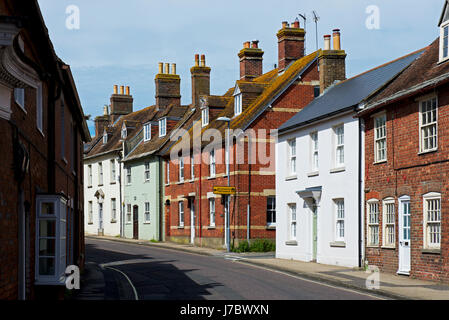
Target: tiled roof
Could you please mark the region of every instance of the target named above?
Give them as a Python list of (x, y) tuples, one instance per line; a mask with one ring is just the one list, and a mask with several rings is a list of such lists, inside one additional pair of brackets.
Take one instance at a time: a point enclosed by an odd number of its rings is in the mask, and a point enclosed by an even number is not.
[(439, 63), (439, 37), (432, 44), (425, 49), (420, 58), (416, 60), (401, 74), (389, 84), (387, 88), (371, 98), (367, 101), (365, 109), (358, 114), (364, 114), (384, 105), (425, 90), (428, 90), (444, 82), (449, 81), (449, 61)]
[(406, 68), (422, 54), (423, 49), (377, 67), (368, 71), (346, 80), (339, 82), (325, 90), (323, 94), (316, 98), (303, 109), (287, 121), (278, 129), (280, 133), (300, 127), (331, 115), (350, 110), (356, 106), (366, 98), (381, 88)]

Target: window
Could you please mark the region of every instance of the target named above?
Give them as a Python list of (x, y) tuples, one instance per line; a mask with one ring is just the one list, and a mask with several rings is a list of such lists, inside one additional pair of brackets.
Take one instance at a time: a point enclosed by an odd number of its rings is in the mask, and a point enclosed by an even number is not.
[(296, 174), (296, 140), (294, 139), (288, 141), (288, 147), (289, 165), (289, 174), (292, 175)]
[(110, 162), (110, 173), (111, 171), (110, 183), (112, 184), (116, 182), (116, 168), (115, 159), (111, 159)]
[(296, 240), (297, 238), (297, 223), (296, 208), (296, 204), (290, 204), (288, 205), (289, 223), (289, 240)]
[(376, 200), (370, 200), (372, 201), (368, 201), (368, 217), (367, 215), (368, 221), (368, 240), (367, 238), (368, 245), (375, 246), (379, 244), (379, 208), (378, 201)]
[(92, 201), (88, 201), (88, 224), (93, 224), (93, 205)]
[(391, 247), (395, 246), (395, 204), (394, 199), (387, 199), (383, 201), (383, 238), (383, 245)]
[(320, 86), (315, 86), (314, 89), (314, 98), (319, 97), (320, 95)]
[(237, 85), (234, 91), (234, 112), (235, 116), (236, 116), (242, 113), (242, 95), (238, 86)]
[(181, 158), (179, 160), (179, 181), (182, 182), (184, 181), (184, 160), (185, 159)]
[(92, 165), (88, 165), (88, 187), (92, 187)]
[(145, 211), (144, 215), (145, 219), (145, 223), (149, 223), (150, 221), (150, 202), (145, 202)]
[(194, 155), (192, 154), (190, 159), (191, 169), (191, 180), (194, 180), (195, 176), (195, 170)]
[(437, 193), (431, 193), (424, 195), (423, 199), (424, 219), (424, 248), (433, 249), (440, 249), (441, 237), (441, 194)]
[(127, 129), (125, 124), (124, 123), (122, 129), (121, 133), (121, 137), (122, 139), (126, 139), (127, 137)]
[(145, 182), (150, 181), (150, 164), (149, 162), (145, 162), (144, 166), (145, 166), (144, 176)]
[(98, 179), (99, 183), (98, 181), (99, 186), (102, 186), (103, 184), (103, 169), (102, 162), (99, 162), (98, 165)]
[(129, 185), (130, 185), (132, 181), (131, 176), (131, 167), (128, 166), (126, 169), (126, 184)]
[(436, 97), (426, 100), (420, 102), (420, 151), (423, 152), (432, 151), (437, 149), (437, 101)]
[(159, 136), (162, 137), (166, 135), (166, 118), (159, 120)]
[(267, 226), (276, 226), (276, 199), (273, 195), (272, 197), (267, 197)]
[(336, 241), (344, 241), (345, 233), (345, 211), (344, 200), (342, 199), (337, 199), (339, 200), (334, 200), (335, 216), (336, 226), (335, 230), (336, 232), (335, 237)]
[(149, 123), (144, 125), (144, 141), (147, 141), (151, 140), (151, 123), (150, 125)]
[(211, 227), (215, 227), (215, 198), (210, 198), (209, 201), (209, 207), (210, 225)]
[(183, 201), (180, 201), (179, 204), (179, 217), (178, 215), (179, 221), (179, 227), (184, 227), (184, 205)]
[(344, 126), (342, 125), (334, 128), (335, 146), (335, 166), (338, 167), (344, 166)]
[(316, 132), (310, 134), (311, 140), (311, 146), (312, 164), (312, 171), (318, 171), (318, 164), (319, 166), (318, 157), (318, 133)]
[(117, 199), (113, 198), (111, 200), (111, 221), (114, 222), (116, 221), (116, 200)]
[(42, 85), (40, 82), (37, 86), (36, 91), (36, 115), (37, 127), (39, 131), (43, 132), (43, 102), (42, 89)]
[(209, 157), (209, 176), (211, 177), (215, 177), (216, 173), (215, 153), (215, 151), (213, 148), (210, 152)]
[(449, 58), (448, 49), (448, 44), (449, 26), (447, 21), (444, 26), (443, 24), (440, 28), (440, 61), (443, 61)]
[(108, 141), (108, 136), (106, 131), (104, 131), (103, 138), (103, 144), (106, 144)]
[(202, 125), (203, 127), (208, 125), (209, 123), (209, 109), (208, 107), (204, 107), (206, 108), (202, 109)]
[(36, 284), (47, 285), (63, 284), (65, 281), (66, 257), (66, 246), (67, 240), (66, 229), (67, 223), (66, 218), (67, 202), (62, 196), (47, 196), (37, 196), (37, 211), (36, 216), (37, 220), (36, 245), (37, 246), (35, 267), (36, 273)]
[(25, 110), (25, 89), (23, 88), (15, 88), (14, 91), (14, 98), (16, 103), (24, 110)]
[(374, 126), (375, 144), (374, 149), (375, 147), (374, 157), (375, 157), (374, 161), (377, 162), (386, 161), (387, 159), (386, 153), (387, 151), (386, 146), (387, 142), (386, 137), (386, 114), (379, 116), (374, 119)]
[(131, 204), (127, 204), (127, 222), (130, 223), (131, 223), (131, 217), (132, 219), (131, 210)]
[(170, 163), (171, 162), (167, 161), (166, 166), (166, 183), (169, 184), (170, 182)]

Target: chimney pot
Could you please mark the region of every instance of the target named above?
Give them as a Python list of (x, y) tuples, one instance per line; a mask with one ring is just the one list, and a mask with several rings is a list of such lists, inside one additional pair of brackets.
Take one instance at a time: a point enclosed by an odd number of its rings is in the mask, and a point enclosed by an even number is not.
[(287, 21), (283, 21), (282, 24), (282, 28), (286, 28), (289, 27), (289, 23)]
[(120, 86), (120, 94), (123, 95), (124, 95), (124, 86)]
[(297, 20), (293, 22), (292, 25), (293, 28), (300, 28), (300, 24), (298, 20)]
[(333, 46), (334, 50), (341, 50), (341, 42), (340, 33), (340, 29), (334, 29), (333, 32)]
[(165, 72), (163, 73), (168, 74), (169, 74), (169, 63), (165, 63)]
[(118, 94), (118, 85), (114, 85), (113, 90), (114, 94)]
[(203, 55), (205, 54), (201, 55), (201, 67), (205, 67), (206, 65), (205, 59), (205, 55)]
[(129, 97), (130, 93), (130, 87), (128, 86), (126, 86), (126, 95), (128, 95)]
[(244, 48), (250, 48), (250, 41), (247, 41), (243, 43)]
[(259, 40), (256, 40), (252, 41), (252, 48), (258, 48), (258, 46)]
[(164, 63), (160, 62), (158, 64), (158, 74), (162, 74), (163, 72), (163, 64)]
[(199, 65), (199, 54), (195, 54), (195, 66), (198, 67)]
[(176, 65), (177, 64), (173, 63), (171, 65), (171, 73), (175, 75), (176, 73)]
[(324, 35), (324, 50), (330, 50), (330, 40), (331, 36), (329, 35)]

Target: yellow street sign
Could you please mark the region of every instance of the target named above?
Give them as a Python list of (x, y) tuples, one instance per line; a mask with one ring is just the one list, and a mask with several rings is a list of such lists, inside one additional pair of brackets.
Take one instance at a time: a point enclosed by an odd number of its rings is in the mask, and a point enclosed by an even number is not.
[(232, 195), (236, 194), (236, 188), (234, 187), (214, 187), (214, 189), (213, 193), (215, 194), (228, 195)]

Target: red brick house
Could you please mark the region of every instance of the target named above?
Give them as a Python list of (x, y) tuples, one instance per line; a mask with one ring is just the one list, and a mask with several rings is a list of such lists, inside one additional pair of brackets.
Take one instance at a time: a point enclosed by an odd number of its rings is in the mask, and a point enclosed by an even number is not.
[[(181, 139), (180, 143), (171, 144), (162, 152), (165, 158), (165, 230), (166, 240), (220, 248), (228, 244), (225, 234), (227, 204), (229, 208), (230, 245), (237, 246), (240, 241), (248, 239), (266, 239), (275, 240), (276, 222), (274, 140), (271, 132), (303, 108), (319, 94), (318, 52), (304, 56), (304, 31), (297, 21), (289, 25), (286, 21), (277, 34), (279, 56), (278, 67), (266, 73), (262, 72), (263, 52), (258, 46), (258, 41), (244, 42), (244, 47), (238, 54), (240, 65), (240, 79), (222, 96), (210, 95), (210, 68), (206, 66), (205, 57), (196, 56), (195, 66), (191, 68), (192, 78), (192, 110), (185, 115), (173, 132), (172, 142)], [(230, 186), (236, 187), (236, 194), (230, 196), (214, 194), (214, 187), (228, 185), (228, 177)], [(229, 151), (230, 166), (228, 174), (226, 162), (226, 133), (229, 122), (232, 138)]]
[(441, 36), (425, 49), (422, 55), (380, 92), (369, 100), (359, 115), (365, 121), (365, 227), (366, 259), (369, 264), (378, 266), (382, 271), (408, 275), (419, 278), (445, 281), (449, 280), (449, 193), (449, 81), (448, 40), (449, 18), (447, 1), (440, 22)]
[(82, 163), (83, 141), (89, 141), (90, 137), (70, 68), (56, 56), (41, 14), (37, 1), (27, 1), (26, 5), (21, 1), (6, 0), (0, 2), (0, 118), (1, 148), (0, 173), (2, 179), (0, 185), (0, 299), (19, 299), (62, 298), (65, 287), (65, 269), (67, 265), (77, 265), (82, 268), (84, 263), (83, 196)]

